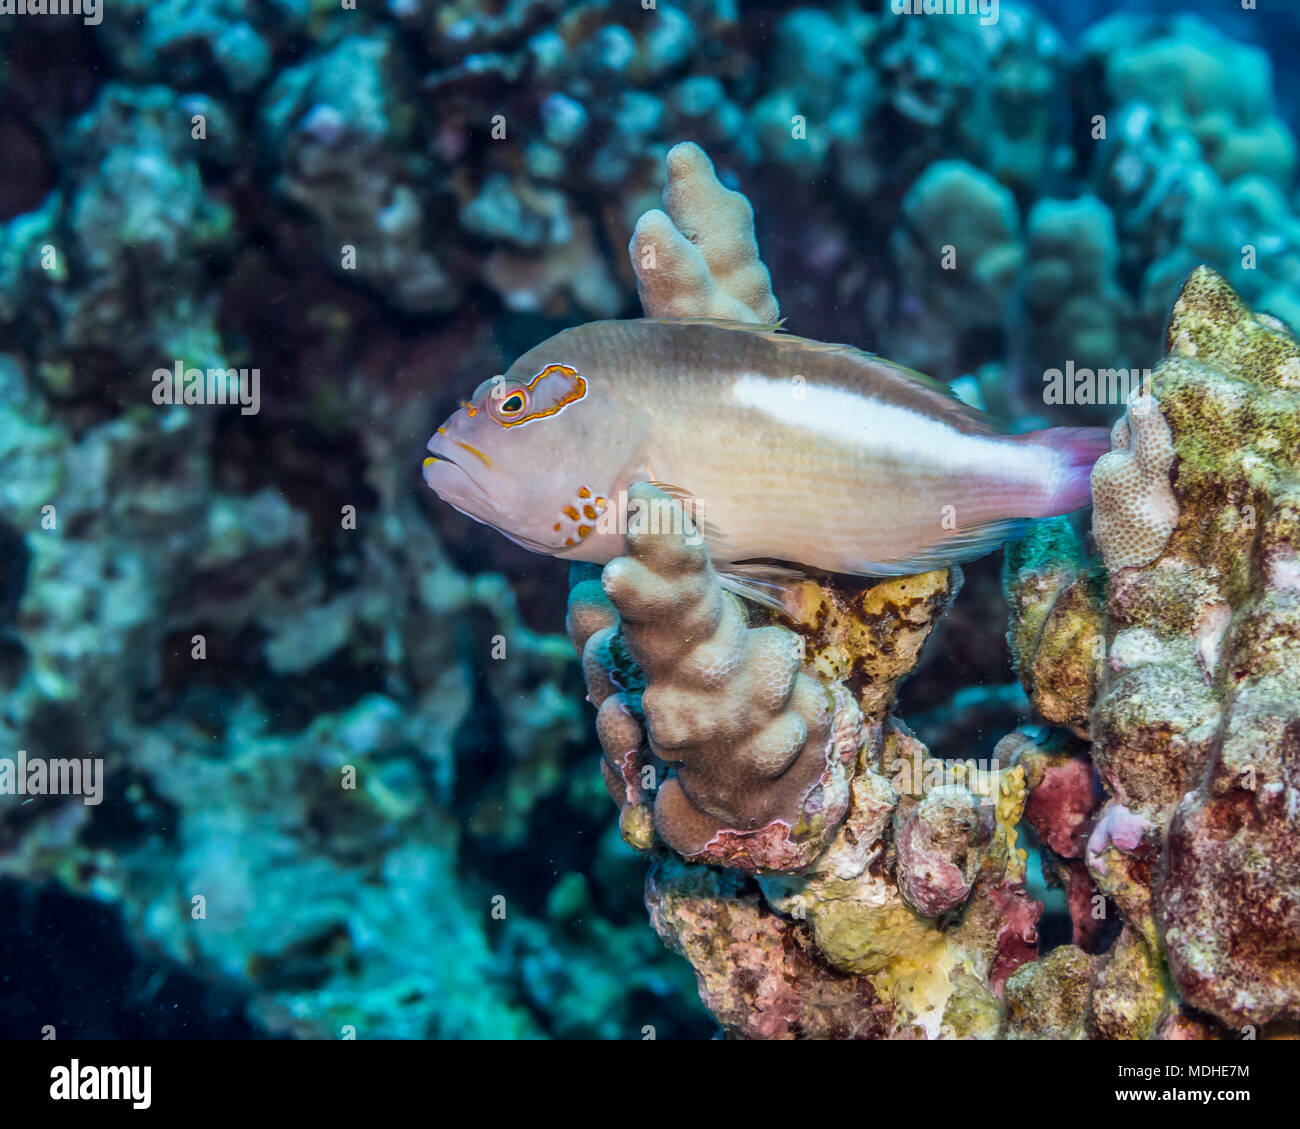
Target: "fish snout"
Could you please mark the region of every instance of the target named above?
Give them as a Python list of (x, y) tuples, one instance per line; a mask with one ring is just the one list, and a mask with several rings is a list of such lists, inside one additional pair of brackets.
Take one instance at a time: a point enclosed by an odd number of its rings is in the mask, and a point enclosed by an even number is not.
[(494, 471), (491, 461), (469, 445), (451, 439), (441, 431), (428, 442), (429, 455), (423, 460), (422, 475), (426, 484), (442, 499), (461, 511), (482, 519), (495, 519), (508, 512), (509, 490), (504, 491), (501, 477)]

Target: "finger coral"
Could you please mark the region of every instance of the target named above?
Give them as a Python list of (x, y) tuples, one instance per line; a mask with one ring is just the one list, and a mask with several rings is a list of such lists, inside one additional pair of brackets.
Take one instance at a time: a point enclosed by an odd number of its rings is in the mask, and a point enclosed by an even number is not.
[[(632, 503), (675, 517), (670, 532), (633, 519), (628, 538), (629, 554), (604, 569), (602, 585), (619, 617), (619, 636), (647, 681), (640, 703), (649, 754), (676, 771), (656, 788), (653, 824), (666, 843), (682, 855), (757, 870), (792, 870), (806, 865), (829, 839), (848, 809), (847, 768), (855, 761), (862, 741), (860, 711), (847, 693), (827, 690), (802, 671), (799, 638), (777, 626), (750, 628), (740, 603), (717, 586), (705, 547), (682, 516), (681, 504), (643, 483), (631, 490)], [(610, 772), (627, 789), (626, 802), (636, 804), (644, 753), (626, 693), (606, 693), (615, 684), (601, 660), (615, 651), (613, 625), (591, 633), (582, 650), (593, 703), (600, 699), (597, 725)]]
[(663, 194), (666, 213), (654, 209), (645, 213), (637, 223), (629, 248), (643, 310), (650, 317), (708, 317), (769, 325), (779, 320), (779, 307), (772, 292), (769, 271), (759, 258), (751, 206), (743, 194), (726, 189), (717, 179), (711, 159), (697, 144), (681, 143), (668, 153), (668, 182)]

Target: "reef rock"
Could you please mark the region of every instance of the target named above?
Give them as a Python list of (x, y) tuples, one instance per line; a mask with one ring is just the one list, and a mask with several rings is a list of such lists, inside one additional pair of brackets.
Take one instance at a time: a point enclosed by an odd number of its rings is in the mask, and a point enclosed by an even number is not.
[[(1042, 534), (1009, 556), (1007, 574), (1021, 677), (1058, 686), (1057, 697), (1096, 702), (1089, 715), (1072, 719), (1091, 739), (1091, 759), (1107, 796), (1089, 834), (1084, 861), (1098, 891), (1119, 909), (1126, 927), (1098, 983), (1128, 996), (1092, 1022), (1097, 1035), (1149, 1034), (1184, 1004), (1214, 1017), (1227, 1028), (1281, 1032), (1300, 1018), (1300, 745), (1300, 454), (1300, 343), (1279, 321), (1250, 311), (1221, 276), (1203, 267), (1187, 279), (1166, 333), (1168, 354), (1115, 430), (1116, 448), (1094, 471), (1094, 532), (1109, 569), (1105, 591), (1083, 615), (1104, 625), (1104, 658), (1099, 671), (1080, 656), (1095, 644), (1081, 637), (1072, 655), (1041, 627), (1088, 568)], [(1177, 996), (1156, 1007), (1157, 984), (1166, 966)]]

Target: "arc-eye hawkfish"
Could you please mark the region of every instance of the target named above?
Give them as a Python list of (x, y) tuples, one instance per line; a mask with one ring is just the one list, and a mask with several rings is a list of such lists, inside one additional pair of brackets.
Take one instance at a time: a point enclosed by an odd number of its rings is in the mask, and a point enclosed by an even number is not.
[(626, 527), (617, 506), (632, 483), (652, 482), (684, 502), (725, 585), (771, 603), (772, 562), (864, 576), (906, 575), (973, 559), (1019, 535), (1027, 521), (1088, 506), (1090, 466), (1109, 448), (1109, 434), (1102, 428), (1055, 428), (1012, 436), (957, 398), (941, 383), (849, 346), (820, 343), (759, 326), (699, 319), (599, 321), (563, 331), (521, 356), (502, 377), (486, 380), (431, 438), (424, 473), (427, 484), (455, 508), (541, 554), (603, 564), (626, 551)]

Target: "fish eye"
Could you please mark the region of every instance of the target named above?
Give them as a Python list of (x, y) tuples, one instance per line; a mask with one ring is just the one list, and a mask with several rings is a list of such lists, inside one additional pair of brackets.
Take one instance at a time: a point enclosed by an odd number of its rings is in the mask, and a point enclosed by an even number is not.
[(526, 389), (518, 387), (511, 389), (494, 389), (493, 394), (489, 396), (488, 403), (492, 415), (500, 422), (504, 423), (518, 418), (528, 409), (529, 397)]

